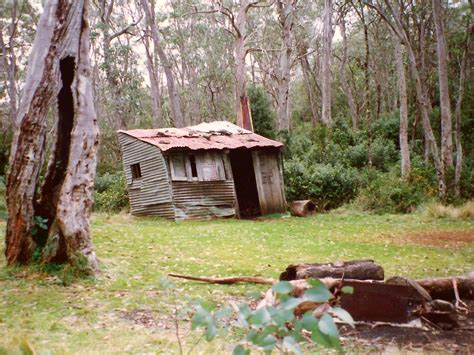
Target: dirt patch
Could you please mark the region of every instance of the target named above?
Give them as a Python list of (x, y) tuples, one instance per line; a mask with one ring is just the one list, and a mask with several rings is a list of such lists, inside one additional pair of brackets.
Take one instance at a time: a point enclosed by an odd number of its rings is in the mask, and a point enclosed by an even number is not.
[(392, 352), (392, 350), (412, 351), (416, 350), (425, 351), (438, 351), (444, 353), (448, 352), (453, 353), (472, 353), (474, 350), (474, 301), (469, 302), (470, 314), (459, 316), (459, 327), (448, 330), (428, 329), (397, 326), (393, 326), (385, 324), (369, 323), (357, 324), (355, 328), (351, 328), (345, 325), (340, 328), (342, 337), (346, 338), (344, 342), (347, 347), (357, 347), (370, 348), (375, 351), (387, 351)]
[(136, 309), (129, 311), (121, 311), (121, 318), (133, 322), (134, 324), (143, 326), (149, 328), (153, 327), (157, 327), (159, 324), (158, 320), (154, 316), (152, 311), (145, 309)]
[(395, 242), (404, 244), (408, 243), (420, 245), (439, 246), (446, 247), (461, 247), (474, 242), (474, 230), (462, 230), (458, 231), (429, 231), (410, 234), (395, 237)]

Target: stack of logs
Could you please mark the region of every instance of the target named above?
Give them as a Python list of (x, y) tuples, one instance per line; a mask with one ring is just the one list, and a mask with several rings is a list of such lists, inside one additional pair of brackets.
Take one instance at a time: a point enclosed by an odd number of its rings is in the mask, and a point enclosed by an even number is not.
[[(392, 277), (384, 281), (384, 269), (372, 260), (355, 260), (345, 262), (322, 264), (305, 264), (289, 265), (285, 271), (280, 275), (280, 281), (289, 281), (293, 286), (293, 296), (301, 295), (308, 286), (306, 279), (311, 278), (320, 279), (339, 301), (342, 307), (349, 312), (356, 321), (372, 321), (398, 323), (406, 323), (416, 318), (420, 318), (430, 325), (439, 328), (452, 328), (457, 326), (457, 316), (459, 311), (467, 312), (468, 308), (461, 299), (474, 299), (474, 273), (458, 277), (432, 278), (416, 280), (400, 277)], [(221, 278), (188, 276), (175, 274), (169, 274), (170, 276), (199, 281), (221, 284), (232, 284), (240, 282), (245, 282), (265, 284), (275, 284), (278, 280), (259, 277), (225, 277)], [(271, 304), (275, 301), (271, 288), (266, 294), (260, 305)], [(339, 291), (345, 286), (350, 286), (354, 289), (352, 294), (346, 294)]]
[[(324, 264), (305, 264), (291, 265), (280, 275), (280, 279), (293, 282), (310, 278), (319, 278), (335, 295), (343, 286), (353, 286), (353, 294), (340, 294), (341, 306), (349, 312), (355, 320), (364, 321), (383, 321), (397, 323), (404, 323), (416, 318), (420, 318), (430, 324), (444, 328), (451, 328), (457, 326), (457, 314), (459, 310), (467, 311), (467, 308), (461, 299), (474, 299), (474, 275), (458, 277), (432, 278), (416, 280), (400, 277), (392, 277), (384, 281), (384, 269), (372, 260), (357, 260), (345, 262)], [(298, 287), (307, 287), (304, 282), (299, 281)]]

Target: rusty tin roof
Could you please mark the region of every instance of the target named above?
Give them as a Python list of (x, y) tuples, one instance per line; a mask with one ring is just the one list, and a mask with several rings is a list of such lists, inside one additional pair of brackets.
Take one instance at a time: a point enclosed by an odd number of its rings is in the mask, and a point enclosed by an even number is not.
[(269, 139), (225, 121), (216, 121), (209, 123), (205, 122), (197, 125), (183, 128), (142, 129), (126, 130), (119, 130), (118, 132), (128, 135), (158, 147), (160, 150), (165, 151), (178, 148), (187, 148), (193, 150), (227, 149), (248, 148), (248, 149), (255, 148), (272, 147), (279, 148), (284, 145), (277, 141)]

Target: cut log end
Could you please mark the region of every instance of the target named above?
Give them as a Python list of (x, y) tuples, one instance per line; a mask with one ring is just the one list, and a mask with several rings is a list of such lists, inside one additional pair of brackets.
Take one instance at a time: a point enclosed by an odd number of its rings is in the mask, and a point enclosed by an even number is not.
[(313, 201), (309, 200), (297, 200), (299, 201), (294, 201), (291, 203), (290, 210), (292, 216), (303, 217), (309, 216), (315, 214), (316, 210), (316, 205)]

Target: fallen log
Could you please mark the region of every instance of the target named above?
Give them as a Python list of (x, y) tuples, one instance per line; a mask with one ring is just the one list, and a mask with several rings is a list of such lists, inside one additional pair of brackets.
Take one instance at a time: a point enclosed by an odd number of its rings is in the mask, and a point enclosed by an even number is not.
[(372, 260), (353, 260), (351, 261), (321, 264), (316, 263), (312, 264), (299, 264), (289, 265), (286, 269), (280, 276), (280, 280), (284, 280), (286, 281), (311, 278), (326, 278), (326, 277), (351, 279), (356, 280), (384, 280), (384, 272), (383, 268)]
[(298, 201), (293, 201), (290, 206), (290, 212), (292, 216), (303, 217), (304, 217), (315, 214), (316, 210), (316, 206), (315, 203), (310, 200), (296, 200)]
[(459, 295), (459, 297), (463, 299), (474, 299), (474, 276), (463, 276), (461, 277), (451, 277), (435, 278), (431, 278), (416, 280), (418, 284), (422, 287), (430, 294), (433, 299), (441, 299), (451, 301), (456, 298), (453, 281), (454, 279)]
[(168, 276), (185, 279), (188, 280), (197, 281), (216, 284), (229, 284), (244, 283), (263, 284), (272, 285), (278, 282), (278, 280), (270, 278), (258, 277), (235, 276), (229, 277), (200, 277), (184, 275), (179, 274), (169, 273)]

